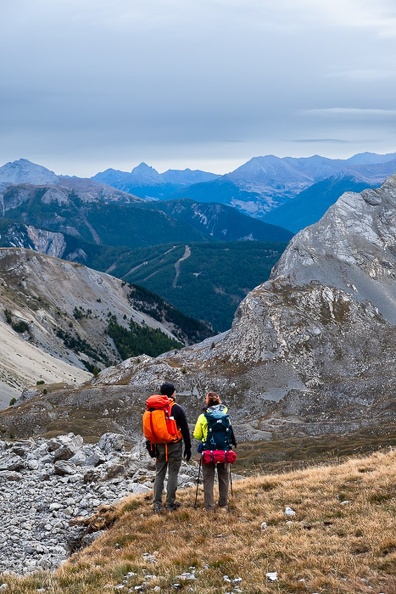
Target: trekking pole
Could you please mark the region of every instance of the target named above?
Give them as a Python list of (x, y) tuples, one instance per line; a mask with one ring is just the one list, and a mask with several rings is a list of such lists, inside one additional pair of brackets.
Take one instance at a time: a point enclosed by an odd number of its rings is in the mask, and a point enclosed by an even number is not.
[(230, 481), (230, 489), (231, 495), (233, 498), (233, 488), (232, 479), (231, 464), (229, 465)]
[(194, 507), (196, 510), (197, 506), (198, 490), (199, 486), (200, 470), (201, 472), (202, 457), (200, 457), (199, 463), (199, 467), (197, 481), (196, 493)]

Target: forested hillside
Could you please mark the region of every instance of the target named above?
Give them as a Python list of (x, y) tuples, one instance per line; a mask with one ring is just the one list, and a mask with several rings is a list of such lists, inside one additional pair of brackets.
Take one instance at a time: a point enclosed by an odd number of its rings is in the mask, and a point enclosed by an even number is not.
[(237, 306), (250, 290), (268, 279), (271, 270), (278, 260), (286, 246), (286, 243), (258, 242), (226, 242), (160, 246), (130, 251), (121, 254), (111, 270), (112, 274), (134, 284), (141, 285), (156, 293), (187, 315), (211, 323), (215, 331), (224, 331), (230, 327)]

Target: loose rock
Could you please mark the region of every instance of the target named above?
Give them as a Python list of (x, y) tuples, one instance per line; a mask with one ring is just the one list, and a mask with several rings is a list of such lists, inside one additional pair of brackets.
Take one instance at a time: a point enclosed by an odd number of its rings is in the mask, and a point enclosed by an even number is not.
[[(97, 444), (84, 444), (82, 437), (70, 433), (50, 440), (41, 439), (12, 442), (0, 441), (0, 515), (2, 519), (2, 529), (0, 533), (0, 574), (12, 573), (22, 575), (45, 569), (54, 570), (76, 550), (91, 543), (100, 534), (101, 524), (96, 527), (99, 532), (87, 533), (88, 520), (102, 506), (113, 506), (132, 493), (151, 493), (155, 471), (143, 443), (137, 444), (132, 451), (126, 451), (123, 435), (111, 433), (103, 435)], [(196, 476), (196, 468), (183, 462), (183, 471), (179, 478), (179, 488), (192, 484)]]

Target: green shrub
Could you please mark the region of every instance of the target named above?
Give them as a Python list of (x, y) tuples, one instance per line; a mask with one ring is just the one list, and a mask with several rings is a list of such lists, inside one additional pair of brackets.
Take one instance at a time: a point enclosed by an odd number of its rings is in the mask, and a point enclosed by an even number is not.
[(19, 320), (18, 322), (13, 322), (11, 325), (14, 330), (19, 333), (23, 333), (29, 330), (29, 326), (28, 323), (23, 320)]

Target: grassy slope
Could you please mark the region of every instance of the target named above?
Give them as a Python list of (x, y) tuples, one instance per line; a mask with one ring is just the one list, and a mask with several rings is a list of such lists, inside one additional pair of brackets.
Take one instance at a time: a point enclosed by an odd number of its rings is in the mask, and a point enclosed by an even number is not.
[[(265, 475), (234, 481), (229, 515), (206, 516), (202, 510), (202, 492), (198, 498), (198, 509), (194, 509), (195, 488), (180, 491), (182, 506), (178, 512), (166, 515), (152, 515), (149, 496), (130, 496), (115, 510), (109, 510), (95, 522), (116, 521), (92, 546), (77, 554), (53, 575), (46, 573), (20, 579), (5, 575), (0, 580), (8, 584), (7, 593), (12, 594), (31, 594), (39, 589), (52, 594), (91, 594), (116, 591), (133, 592), (140, 590), (167, 593), (178, 591), (208, 594), (241, 591), (245, 594), (306, 592), (313, 593), (391, 593), (396, 591), (396, 555), (395, 514), (396, 450), (388, 449), (365, 458), (353, 458), (341, 464), (316, 467), (284, 474)], [(270, 583), (265, 574), (277, 571), (277, 582)], [(292, 507), (297, 515), (288, 517), (284, 513), (286, 506)], [(180, 578), (192, 573), (196, 576), (194, 580)], [(262, 528), (262, 522), (267, 522), (267, 529)]]

